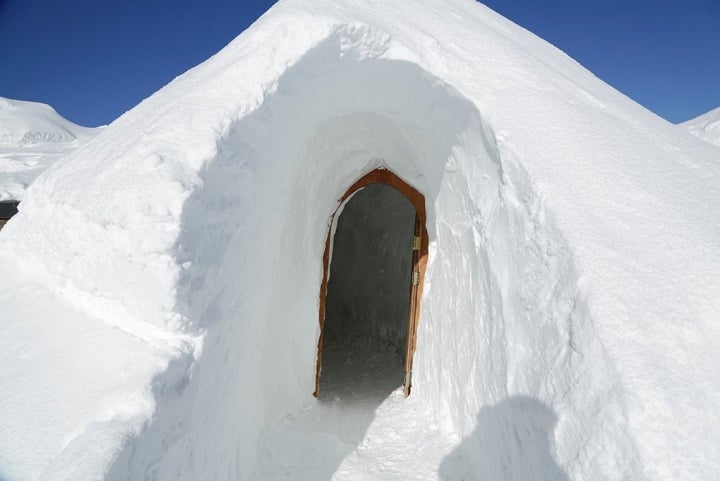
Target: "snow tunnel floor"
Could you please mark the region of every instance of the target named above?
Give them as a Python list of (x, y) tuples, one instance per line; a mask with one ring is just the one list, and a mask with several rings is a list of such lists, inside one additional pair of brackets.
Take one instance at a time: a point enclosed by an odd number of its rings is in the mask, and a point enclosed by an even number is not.
[(362, 405), (368, 404), (368, 408), (375, 407), (390, 395), (395, 390), (401, 388), (403, 379), (403, 358), (390, 349), (384, 349), (356, 342), (342, 347), (327, 347), (323, 354), (323, 362), (319, 401), (326, 404), (334, 404), (352, 406), (357, 409)]
[[(346, 480), (429, 480), (464, 479), (461, 464), (447, 459), (455, 444), (450, 437), (443, 435), (431, 416), (412, 395), (405, 400), (402, 390), (402, 361), (394, 351), (368, 351), (366, 346), (344, 346), (343, 349), (329, 349), (324, 352), (324, 364), (320, 398), (306, 406), (303, 411), (285, 419), (261, 438), (259, 446), (259, 455), (253, 478), (257, 481), (287, 479), (303, 481)], [(457, 464), (457, 469), (452, 469), (452, 478), (442, 477), (437, 473), (442, 462), (445, 467)]]

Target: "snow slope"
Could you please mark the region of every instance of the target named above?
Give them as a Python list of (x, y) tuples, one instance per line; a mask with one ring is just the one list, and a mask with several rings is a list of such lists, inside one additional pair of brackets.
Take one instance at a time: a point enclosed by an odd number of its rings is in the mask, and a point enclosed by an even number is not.
[[(0, 479), (146, 479), (427, 479), (715, 480), (720, 478), (720, 324), (720, 168), (713, 150), (615, 91), (554, 47), (473, 1), (283, 0), (217, 55), (181, 76), (107, 127), (98, 137), (57, 162), (26, 191), (22, 210), (0, 233), (1, 311), (0, 360)], [(318, 335), (318, 297), (327, 224), (342, 194), (360, 176), (379, 165), (392, 170), (426, 196), (430, 253), (422, 299), (412, 395), (407, 401), (394, 394), (362, 414), (329, 410), (313, 398)], [(346, 418), (353, 435), (342, 435)]]
[(720, 146), (720, 106), (691, 120), (685, 122), (680, 125), (699, 138), (716, 146)]
[(25, 190), (32, 181), (55, 161), (78, 147), (96, 135), (100, 129), (81, 127), (63, 118), (48, 105), (39, 103), (15, 100), (0, 97), (0, 200), (21, 200)]

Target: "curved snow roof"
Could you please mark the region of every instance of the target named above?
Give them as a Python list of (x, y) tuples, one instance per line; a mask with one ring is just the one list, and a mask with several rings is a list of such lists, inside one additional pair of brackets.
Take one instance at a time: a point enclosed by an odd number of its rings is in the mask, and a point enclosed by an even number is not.
[[(501, 477), (473, 463), (473, 450), (499, 445), (511, 477), (544, 472), (510, 442), (539, 424), (549, 453), (568, 479), (714, 479), (720, 474), (720, 167), (713, 151), (602, 82), (562, 52), (475, 2), (283, 0), (217, 55), (184, 74), (111, 124), (92, 142), (61, 159), (29, 188), (19, 212), (0, 233), (1, 292), (27, 292), (1, 299), (0, 364), (14, 363), (11, 349), (25, 343), (44, 354), (32, 367), (0, 378), (0, 476), (9, 479), (263, 478), (257, 461), (272, 451), (268, 429), (313, 400), (318, 292), (328, 221), (344, 191), (367, 170), (388, 167), (426, 196), (431, 251), (422, 301), (413, 394), (406, 402), (441, 433), (461, 442), (469, 472)], [(50, 372), (70, 372), (88, 389), (42, 391)], [(511, 411), (489, 440), (481, 413)]]

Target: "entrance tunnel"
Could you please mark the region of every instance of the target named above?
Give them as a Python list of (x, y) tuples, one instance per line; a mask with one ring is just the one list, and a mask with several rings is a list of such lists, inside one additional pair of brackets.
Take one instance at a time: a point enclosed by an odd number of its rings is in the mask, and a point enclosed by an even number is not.
[(412, 204), (402, 193), (389, 185), (378, 183), (369, 185), (354, 193), (346, 202), (339, 216), (333, 240), (326, 301), (320, 393), (320, 399), (328, 397), (384, 395), (403, 384), (411, 291), (413, 239), (416, 213)]

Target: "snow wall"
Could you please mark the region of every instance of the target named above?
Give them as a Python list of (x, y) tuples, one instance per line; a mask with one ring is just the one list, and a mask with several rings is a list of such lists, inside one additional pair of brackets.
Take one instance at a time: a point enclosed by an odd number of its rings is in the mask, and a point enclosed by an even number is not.
[[(505, 479), (530, 479), (545, 468), (525, 459), (515, 437), (540, 429), (555, 461), (569, 479), (678, 479), (717, 478), (717, 401), (713, 313), (719, 312), (717, 199), (720, 174), (707, 148), (612, 90), (554, 48), (473, 2), (368, 2), (282, 2), (221, 53), (182, 76), (112, 124), (98, 137), (54, 166), (29, 189), (20, 211), (0, 235), (3, 250), (27, 261), (53, 289), (84, 312), (153, 346), (171, 344), (173, 354), (138, 390), (151, 388), (152, 409), (104, 414), (91, 428), (108, 436), (75, 434), (43, 462), (46, 479), (247, 479), (252, 473), (259, 437), (265, 428), (313, 401), (322, 257), (329, 219), (345, 189), (365, 173), (380, 166), (391, 170), (426, 196), (430, 250), (422, 300), (411, 403), (456, 436), (475, 476), (496, 475), (477, 453), (500, 442)], [(509, 411), (507, 424), (487, 426), (477, 420), (488, 408)], [(486, 429), (502, 433), (488, 442)], [(398, 27), (396, 18), (415, 19)]]

